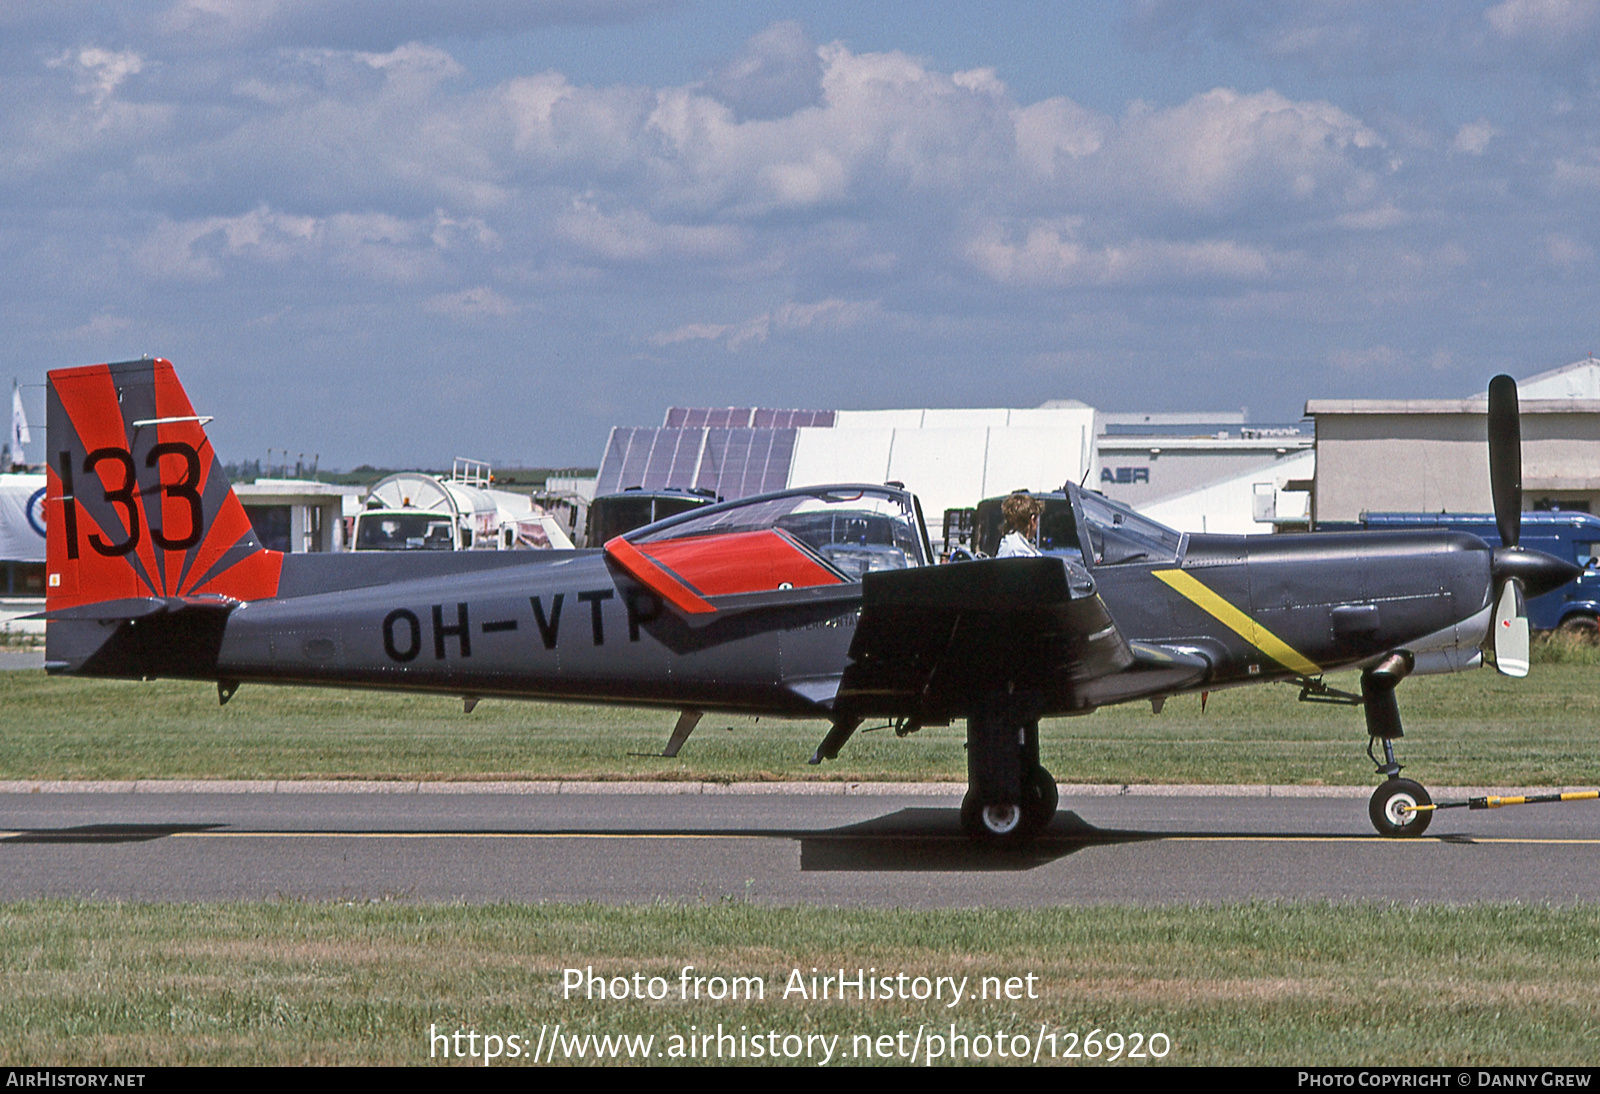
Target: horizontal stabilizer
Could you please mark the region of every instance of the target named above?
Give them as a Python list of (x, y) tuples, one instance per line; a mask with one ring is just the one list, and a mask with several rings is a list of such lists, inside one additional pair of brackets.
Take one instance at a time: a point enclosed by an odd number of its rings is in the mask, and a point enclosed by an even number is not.
[(191, 610), (228, 613), (240, 602), (228, 597), (131, 597), (111, 600), (42, 612), (23, 618), (44, 620), (48, 622), (87, 621), (110, 623), (143, 619), (160, 614)]

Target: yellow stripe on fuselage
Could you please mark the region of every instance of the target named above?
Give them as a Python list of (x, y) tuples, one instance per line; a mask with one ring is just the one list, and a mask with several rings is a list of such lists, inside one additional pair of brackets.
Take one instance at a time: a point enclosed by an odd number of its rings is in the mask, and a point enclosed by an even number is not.
[(1209, 614), (1261, 652), (1295, 672), (1312, 675), (1322, 672), (1319, 666), (1295, 650), (1252, 618), (1187, 572), (1174, 569), (1153, 571), (1154, 576)]

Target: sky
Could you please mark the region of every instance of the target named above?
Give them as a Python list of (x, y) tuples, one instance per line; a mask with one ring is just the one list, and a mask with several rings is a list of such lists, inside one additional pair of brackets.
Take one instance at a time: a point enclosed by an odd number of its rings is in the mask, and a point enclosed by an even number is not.
[(1296, 420), (1308, 398), (1445, 398), (1480, 392), (1496, 371), (1526, 377), (1600, 350), (1600, 1), (1139, 0), (1099, 4), (662, 0), (0, 0), (0, 316), (10, 371), (40, 425), (46, 369), (156, 355), (173, 360), (225, 461), (265, 459), (269, 448), (318, 454), (323, 467), (443, 465), (456, 454), (527, 466), (595, 466), (611, 425), (657, 425), (672, 404), (832, 408), (1028, 406), (1071, 397), (1111, 411), (1248, 410), (1252, 421)]

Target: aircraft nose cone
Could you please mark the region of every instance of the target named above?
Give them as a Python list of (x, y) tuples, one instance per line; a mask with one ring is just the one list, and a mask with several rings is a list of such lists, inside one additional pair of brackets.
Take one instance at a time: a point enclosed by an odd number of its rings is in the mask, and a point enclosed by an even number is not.
[(1573, 563), (1542, 552), (1519, 547), (1500, 547), (1493, 550), (1492, 573), (1496, 586), (1508, 578), (1516, 578), (1521, 581), (1526, 597), (1533, 598), (1551, 591), (1577, 578), (1585, 571)]

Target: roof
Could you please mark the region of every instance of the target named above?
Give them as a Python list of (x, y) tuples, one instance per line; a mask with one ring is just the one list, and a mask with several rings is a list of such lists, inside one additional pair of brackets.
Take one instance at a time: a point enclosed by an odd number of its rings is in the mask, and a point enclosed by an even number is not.
[(1524, 397), (1542, 399), (1574, 399), (1593, 400), (1600, 399), (1600, 361), (1591, 356), (1583, 360), (1526, 378), (1518, 383), (1519, 393)]
[[(1486, 414), (1486, 395), (1463, 399), (1412, 400), (1309, 400), (1305, 405), (1306, 416), (1357, 415), (1482, 415)], [(1600, 398), (1518, 398), (1521, 414), (1582, 413), (1600, 413)]]
[(319, 482), (306, 480), (259, 478), (252, 483), (232, 483), (234, 491), (244, 503), (270, 499), (282, 501), (295, 500), (305, 501), (365, 495), (366, 487)]
[(1312, 448), (1315, 440), (1310, 436), (1232, 437), (1196, 437), (1157, 435), (1102, 435), (1097, 440), (1097, 450), (1102, 453), (1123, 452), (1157, 452), (1166, 453), (1183, 451), (1236, 452), (1283, 452)]
[[(1521, 413), (1600, 413), (1600, 359), (1591, 357), (1517, 381)], [(1311, 400), (1306, 403), (1305, 415), (1458, 414), (1485, 414), (1487, 393), (1481, 393), (1466, 399), (1408, 400)]]

